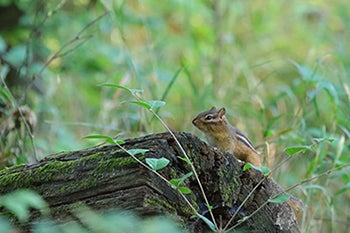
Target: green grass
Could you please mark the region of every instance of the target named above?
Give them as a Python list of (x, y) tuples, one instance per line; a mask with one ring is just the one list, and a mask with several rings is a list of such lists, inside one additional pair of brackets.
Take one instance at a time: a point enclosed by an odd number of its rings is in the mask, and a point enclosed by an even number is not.
[[(26, 101), (39, 117), (39, 124), (35, 134), (35, 143), (39, 157), (62, 150), (78, 149), (92, 145), (82, 137), (93, 134), (115, 135), (120, 134), (124, 138), (165, 131), (159, 122), (141, 107), (128, 103), (133, 99), (120, 89), (101, 87), (101, 83), (113, 83), (131, 88), (144, 90), (143, 98), (147, 100), (164, 100), (167, 104), (160, 109), (159, 114), (171, 129), (201, 134), (192, 126), (191, 121), (198, 112), (208, 109), (213, 105), (227, 108), (229, 121), (248, 134), (252, 140), (264, 153), (265, 164), (272, 167), (288, 157), (283, 151), (290, 146), (313, 145), (312, 149), (296, 155), (272, 174), (280, 185), (287, 187), (332, 169), (349, 164), (350, 112), (349, 50), (348, 46), (350, 13), (347, 1), (337, 0), (330, 5), (327, 1), (300, 2), (290, 1), (148, 1), (113, 2), (104, 6), (99, 2), (91, 8), (84, 1), (63, 5), (40, 26), (43, 35), (33, 38), (30, 45), (39, 47), (38, 54), (44, 57), (32, 63), (39, 65), (90, 22), (100, 15), (106, 8), (112, 12), (87, 29), (83, 35), (94, 35), (89, 40), (66, 56), (54, 60), (44, 72), (39, 81), (45, 90), (45, 94), (30, 93)], [(302, 232), (344, 232), (350, 228), (347, 215), (349, 211), (349, 168), (347, 167), (296, 188), (292, 193), (303, 200), (309, 207), (302, 226)], [(18, 26), (17, 31), (0, 36), (8, 43), (25, 45), (30, 32)], [(26, 20), (32, 23), (34, 10), (28, 7)], [(332, 142), (316, 143), (315, 138), (332, 138)], [(27, 142), (24, 154), (32, 152), (31, 146)], [(46, 12), (56, 8), (58, 2), (47, 7)], [(14, 39), (19, 33), (20, 39)]]

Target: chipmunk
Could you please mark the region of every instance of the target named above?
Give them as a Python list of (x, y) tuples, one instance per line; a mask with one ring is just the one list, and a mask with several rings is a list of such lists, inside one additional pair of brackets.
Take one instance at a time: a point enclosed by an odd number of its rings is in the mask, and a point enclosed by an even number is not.
[[(217, 147), (221, 150), (226, 151), (233, 154), (237, 158), (243, 161), (248, 162), (256, 166), (262, 166), (260, 158), (258, 153), (255, 149), (248, 137), (239, 130), (231, 125), (227, 120), (225, 116), (225, 107), (218, 110), (213, 106), (211, 109), (198, 114), (198, 116), (193, 119), (192, 123), (199, 129), (204, 132), (207, 140), (210, 145)], [(292, 196), (287, 202), (291, 207), (294, 211), (295, 215), (298, 220), (302, 220), (301, 219), (304, 213), (306, 207), (304, 203)]]
[(248, 137), (244, 135), (241, 131), (231, 125), (227, 120), (225, 116), (226, 108), (222, 108), (218, 110), (213, 106), (209, 111), (205, 111), (201, 113), (193, 119), (192, 123), (199, 129), (204, 132), (207, 140), (209, 144), (220, 149), (231, 153), (237, 158), (243, 161), (248, 162), (256, 166), (261, 166), (261, 162), (258, 153), (255, 149)]

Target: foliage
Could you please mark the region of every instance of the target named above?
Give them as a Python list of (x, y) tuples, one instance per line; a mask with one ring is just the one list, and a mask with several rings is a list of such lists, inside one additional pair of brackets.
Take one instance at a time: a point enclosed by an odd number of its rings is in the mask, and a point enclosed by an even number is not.
[[(178, 233), (185, 231), (178, 226), (177, 226), (173, 220), (163, 217), (157, 217), (144, 220), (139, 219), (137, 216), (125, 211), (112, 211), (104, 213), (97, 213), (86, 207), (81, 207), (72, 211), (77, 220), (75, 221), (71, 221), (65, 224), (58, 224), (49, 218), (47, 216), (47, 204), (43, 201), (39, 195), (32, 191), (28, 190), (19, 190), (0, 197), (0, 204), (10, 210), (19, 221), (26, 222), (31, 208), (41, 210), (43, 216), (40, 220), (35, 222), (31, 228), (31, 232), (37, 233), (48, 232), (69, 232), (74, 233), (93, 232), (97, 233), (104, 232), (118, 233), (119, 232), (147, 232), (151, 233), (158, 232)], [(12, 225), (8, 219), (3, 216), (0, 216), (0, 228), (1, 232), (16, 232), (16, 227)]]
[[(348, 46), (350, 13), (347, 1), (335, 0), (331, 5), (326, 1), (301, 2), (281, 1), (209, 1), (205, 0), (183, 1), (88, 1), (41, 0), (27, 1), (7, 1), (0, 1), (0, 6), (16, 10), (18, 20), (8, 21), (6, 28), (0, 23), (0, 121), (0, 156), (1, 167), (33, 161), (53, 152), (82, 148), (92, 144), (89, 140), (79, 140), (86, 135), (117, 135), (122, 138), (163, 131), (161, 123), (154, 120), (154, 115), (147, 113), (149, 109), (155, 110), (171, 129), (198, 133), (191, 124), (191, 119), (199, 112), (214, 105), (227, 107), (230, 122), (248, 134), (263, 152), (265, 163), (272, 171), (272, 177), (285, 187), (301, 184), (291, 192), (304, 200), (309, 207), (302, 228), (302, 232), (317, 232), (346, 231), (349, 227), (345, 216), (350, 211), (348, 206), (350, 189), (349, 162), (350, 115), (349, 50)], [(23, 116), (16, 118), (16, 110), (26, 104), (38, 118), (38, 125), (31, 135), (29, 121), (23, 121)], [(143, 101), (134, 101), (131, 105), (128, 93), (119, 88), (104, 88), (100, 85), (107, 83), (136, 88), (130, 90), (132, 95), (140, 95), (139, 90), (143, 90)], [(331, 174), (318, 176), (332, 170)], [(156, 102), (148, 102), (144, 100), (160, 100)], [(104, 16), (106, 9), (110, 14)]]

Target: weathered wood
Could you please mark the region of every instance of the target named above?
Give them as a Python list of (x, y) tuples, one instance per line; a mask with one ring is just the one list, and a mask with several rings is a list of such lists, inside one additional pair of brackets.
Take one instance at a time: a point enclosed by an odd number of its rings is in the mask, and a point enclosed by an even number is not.
[[(201, 232), (209, 230), (202, 220), (194, 220), (190, 218), (194, 214), (176, 190), (172, 188), (157, 176), (139, 164), (132, 158), (114, 145), (97, 147), (50, 156), (36, 164), (7, 169), (0, 172), (0, 193), (3, 194), (19, 188), (30, 188), (40, 193), (50, 206), (54, 218), (61, 221), (69, 219), (72, 208), (81, 205), (87, 205), (97, 210), (107, 210), (113, 208), (132, 210), (143, 216), (152, 216), (166, 213), (175, 216), (192, 231)], [(238, 161), (231, 154), (221, 152), (214, 148), (208, 146), (193, 135), (186, 133), (176, 133), (176, 136), (187, 153), (194, 165), (216, 218), (216, 222), (220, 222), (224, 225), (255, 186), (262, 180), (263, 181), (243, 206), (236, 216), (232, 224), (249, 215), (265, 203), (268, 198), (283, 191), (272, 179), (266, 178), (258, 171), (252, 169), (242, 172), (243, 163)], [(168, 179), (179, 178), (191, 171), (189, 165), (178, 157), (183, 157), (177, 144), (169, 133), (163, 133), (127, 140), (123, 146), (128, 149), (149, 149), (144, 155), (138, 154), (139, 159), (164, 157), (170, 160), (170, 164), (159, 172)], [(260, 209), (258, 213), (239, 225), (236, 229), (244, 229), (250, 232), (299, 232), (295, 216), (291, 207), (286, 203), (277, 204), (269, 203)], [(210, 218), (197, 182), (193, 176), (185, 181), (184, 185), (192, 190), (192, 194), (186, 195), (190, 201), (198, 210), (202, 214)]]

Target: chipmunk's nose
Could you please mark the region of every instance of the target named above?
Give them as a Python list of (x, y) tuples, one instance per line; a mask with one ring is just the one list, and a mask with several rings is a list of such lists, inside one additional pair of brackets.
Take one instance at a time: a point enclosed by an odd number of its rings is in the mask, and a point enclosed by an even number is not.
[(192, 124), (196, 126), (197, 118), (196, 118), (192, 120)]

